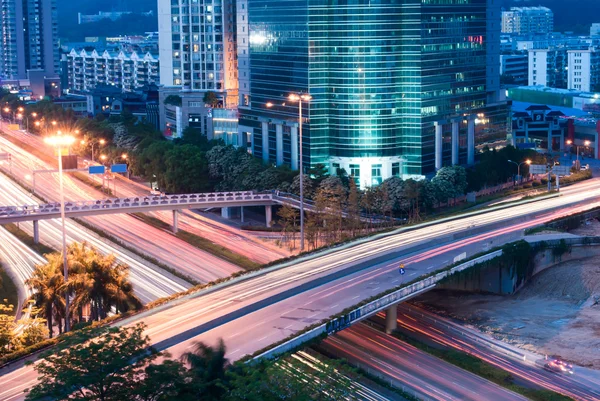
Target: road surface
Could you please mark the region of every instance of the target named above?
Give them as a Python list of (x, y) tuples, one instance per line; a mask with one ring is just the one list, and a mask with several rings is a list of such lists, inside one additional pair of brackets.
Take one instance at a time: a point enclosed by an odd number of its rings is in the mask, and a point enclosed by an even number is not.
[(334, 356), (344, 358), (352, 364), (383, 378), (387, 382), (392, 382), (396, 388), (402, 388), (421, 399), (426, 400), (449, 401), (479, 401), (483, 400), (494, 401), (524, 401), (528, 399), (471, 373), (456, 367), (363, 323), (359, 323), (328, 338), (318, 346)]
[[(227, 357), (236, 360), (335, 314), (368, 298), (400, 285), (403, 280), (409, 281), (452, 263), (453, 258), (463, 253), (469, 256), (521, 237), (524, 229), (561, 216), (600, 205), (600, 180), (590, 180), (565, 189), (563, 196), (526, 204), (514, 205), (508, 209), (489, 211), (483, 215), (463, 217), (453, 221), (439, 221), (432, 225), (401, 229), (387, 235), (379, 235), (328, 251), (324, 251), (311, 258), (304, 257), (284, 268), (265, 270), (257, 275), (185, 297), (170, 304), (122, 321), (120, 325), (133, 324), (143, 320), (148, 326), (147, 333), (157, 348), (168, 349), (175, 358), (192, 348), (195, 340), (212, 344), (223, 337), (229, 349)], [(12, 400), (22, 398), (21, 390), (35, 383), (35, 373), (31, 367), (15, 368), (0, 377), (1, 399)], [(401, 277), (398, 273), (399, 262), (405, 263), (407, 274)]]
[(433, 345), (442, 345), (468, 353), (502, 369), (509, 372), (517, 378), (572, 397), (577, 400), (596, 401), (600, 399), (600, 372), (587, 370), (575, 367), (575, 375), (563, 375), (543, 370), (544, 357), (534, 357), (532, 353), (519, 350), (474, 330), (463, 327), (453, 322), (411, 304), (404, 303), (398, 306), (398, 329), (408, 335)]
[[(107, 216), (88, 217), (84, 220), (105, 231), (132, 247), (134, 247), (165, 264), (201, 282), (208, 282), (219, 278), (226, 277), (241, 269), (237, 266), (199, 249), (161, 230), (154, 228), (143, 222), (124, 213)], [(30, 175), (33, 170), (47, 169), (52, 168), (44, 162), (13, 144), (4, 138), (0, 138), (0, 146), (3, 152), (8, 152), (12, 154), (12, 171), (22, 182), (26, 182), (26, 176)], [(65, 176), (64, 184), (66, 200), (103, 199), (103, 194), (75, 179)], [(36, 174), (36, 193), (50, 201), (58, 201), (59, 197), (58, 188), (58, 174)], [(23, 204), (23, 201), (15, 198), (5, 205)], [(43, 234), (42, 223), (40, 225), (42, 236)]]
[[(247, 257), (258, 263), (264, 264), (291, 255), (288, 251), (260, 239), (254, 235), (247, 233), (223, 223), (208, 218), (192, 211), (181, 211), (179, 219), (179, 228), (193, 233)], [(120, 176), (117, 180), (117, 195), (121, 197), (126, 196), (149, 196), (149, 188), (143, 185)], [(4, 127), (3, 132), (29, 145), (49, 150), (45, 153), (52, 155), (52, 150), (43, 141), (41, 137), (20, 131), (14, 131)], [(170, 224), (172, 223), (172, 214), (168, 212), (154, 212), (152, 215)], [(91, 177), (99, 183), (103, 183), (100, 175), (92, 175)], [(77, 200), (85, 198), (78, 197), (73, 199), (67, 198), (67, 200)], [(106, 195), (100, 194), (98, 199), (103, 199)], [(111, 182), (110, 187), (114, 188)]]

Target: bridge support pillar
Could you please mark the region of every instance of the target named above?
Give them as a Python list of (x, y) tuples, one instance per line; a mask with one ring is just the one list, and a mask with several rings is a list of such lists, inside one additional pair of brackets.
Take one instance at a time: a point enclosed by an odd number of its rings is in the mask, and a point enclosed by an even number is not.
[(241, 205), (240, 210), (241, 223), (244, 223), (244, 207), (242, 206)]
[(223, 218), (230, 219), (231, 217), (231, 209), (228, 207), (225, 207), (221, 208), (221, 215)]
[(390, 335), (393, 331), (397, 329), (397, 304), (395, 304), (386, 309), (386, 333)]
[(172, 231), (175, 235), (178, 231), (178, 214), (179, 214), (178, 210), (174, 210), (172, 211), (173, 215), (173, 220)]
[(267, 227), (271, 227), (272, 225), (272, 206), (270, 205), (266, 205), (265, 208), (266, 221), (266, 225)]
[(35, 244), (38, 244), (39, 242), (39, 220), (33, 220), (33, 239)]

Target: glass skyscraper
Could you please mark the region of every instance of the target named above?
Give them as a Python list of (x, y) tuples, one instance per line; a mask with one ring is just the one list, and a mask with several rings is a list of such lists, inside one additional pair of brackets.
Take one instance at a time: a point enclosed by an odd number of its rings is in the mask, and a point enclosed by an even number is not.
[(238, 5), (238, 41), (245, 54), (240, 54), (240, 60), (248, 60), (248, 67), (240, 66), (240, 84), (245, 73), (249, 78), (245, 88), (240, 85), (240, 129), (252, 138), (252, 151), (266, 162), (295, 164), (297, 159), (295, 142), (297, 138), (298, 105), (288, 100), (289, 93), (307, 93), (313, 96), (309, 104), (303, 104), (303, 136), (304, 168), (323, 162), (334, 174), (337, 168), (344, 168), (362, 186), (374, 185), (391, 176), (422, 176), (432, 173), (442, 165), (473, 162), (469, 147), (474, 148), (474, 126), (491, 120), (484, 117), (488, 105), (496, 104), (499, 81), (498, 67), (490, 68), (490, 62), (499, 64), (500, 9), (489, 0), (242, 0)]

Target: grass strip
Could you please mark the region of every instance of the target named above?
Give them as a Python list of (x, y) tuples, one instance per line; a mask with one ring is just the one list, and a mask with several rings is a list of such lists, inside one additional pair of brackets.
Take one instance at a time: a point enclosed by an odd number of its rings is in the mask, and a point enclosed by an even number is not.
[(181, 229), (175, 234), (171, 232), (171, 225), (155, 217), (142, 213), (132, 213), (131, 215), (149, 225), (165, 231), (174, 236), (195, 247), (208, 252), (218, 257), (234, 264), (242, 268), (247, 271), (251, 271), (261, 269), (262, 265), (223, 246), (217, 244), (205, 238)]
[(430, 346), (418, 340), (396, 331), (392, 335), (401, 340), (417, 348), (449, 363), (479, 376), (509, 390), (522, 395), (534, 401), (575, 401), (571, 398), (551, 390), (530, 388), (514, 383), (514, 377), (508, 372), (484, 361), (479, 358), (457, 350), (448, 348), (442, 349)]
[(158, 260), (141, 252), (135, 248), (128, 245), (116, 237), (93, 225), (79, 218), (71, 218), (76, 222), (87, 229), (114, 243), (145, 260), (167, 271), (177, 277), (195, 286), (200, 284), (200, 282), (192, 277), (188, 276)]
[(45, 245), (41, 243), (35, 243), (33, 237), (13, 223), (4, 224), (4, 228), (26, 245), (31, 248), (38, 253), (42, 255), (58, 252), (57, 250), (49, 246)]

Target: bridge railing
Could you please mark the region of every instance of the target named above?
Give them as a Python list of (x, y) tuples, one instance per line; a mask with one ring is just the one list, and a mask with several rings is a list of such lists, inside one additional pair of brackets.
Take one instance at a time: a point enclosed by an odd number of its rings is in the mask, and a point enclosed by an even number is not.
[[(90, 211), (101, 209), (117, 209), (133, 207), (148, 206), (173, 205), (197, 205), (201, 207), (203, 203), (210, 204), (222, 202), (246, 202), (272, 200), (272, 194), (266, 193), (258, 193), (251, 191), (245, 191), (243, 192), (225, 192), (168, 195), (156, 195), (140, 196), (121, 198), (110, 198), (102, 200), (86, 200), (65, 202), (65, 212)], [(0, 217), (27, 216), (32, 216), (56, 213), (60, 211), (60, 203), (55, 202), (45, 204), (33, 205), (11, 206), (0, 207)]]

